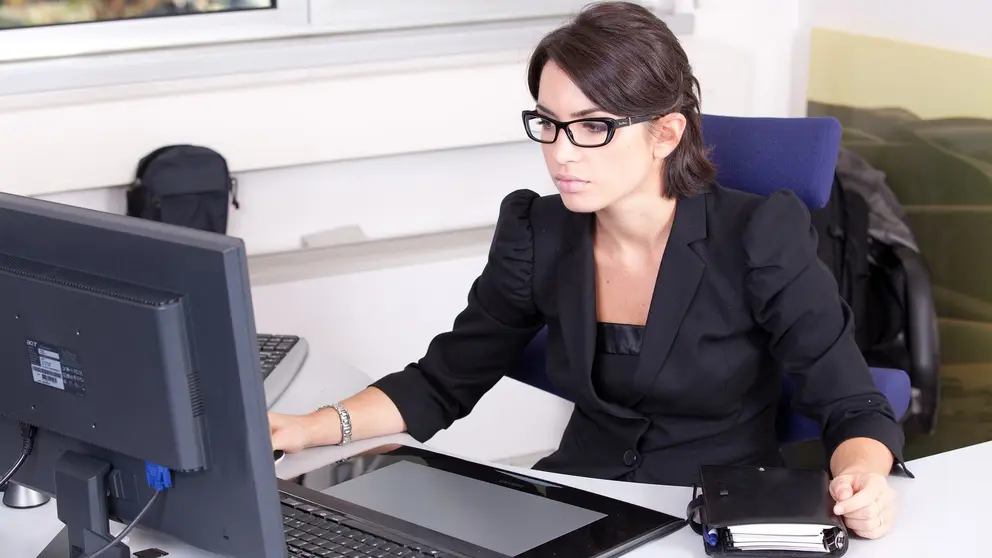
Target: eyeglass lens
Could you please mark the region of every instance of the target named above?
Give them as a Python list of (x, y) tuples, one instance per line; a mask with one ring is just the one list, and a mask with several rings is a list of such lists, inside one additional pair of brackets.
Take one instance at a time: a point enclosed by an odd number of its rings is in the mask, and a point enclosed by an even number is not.
[[(606, 122), (594, 121), (580, 121), (569, 123), (567, 130), (573, 143), (583, 147), (595, 147), (605, 144), (609, 135), (609, 126)], [(555, 122), (539, 116), (529, 116), (526, 121), (527, 131), (531, 138), (542, 143), (553, 143), (556, 139), (557, 128)]]

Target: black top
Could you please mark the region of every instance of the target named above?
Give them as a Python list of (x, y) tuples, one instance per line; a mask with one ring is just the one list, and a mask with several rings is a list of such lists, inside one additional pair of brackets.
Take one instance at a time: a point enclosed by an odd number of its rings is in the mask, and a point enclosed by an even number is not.
[[(696, 481), (700, 464), (780, 464), (775, 423), (783, 369), (795, 382), (794, 407), (821, 423), (828, 456), (845, 439), (869, 437), (884, 443), (901, 463), (904, 436), (885, 397), (878, 391), (854, 339), (851, 311), (839, 296), (835, 278), (818, 259), (816, 236), (806, 207), (792, 192), (780, 191), (766, 198), (713, 185), (698, 195), (679, 201), (643, 332), (642, 349), (628, 379), (593, 380), (597, 335), (593, 241), (594, 215), (569, 212), (557, 196), (540, 197), (527, 189), (509, 194), (503, 202), (487, 264), (469, 292), (467, 306), (456, 318), (452, 331), (436, 336), (423, 359), (374, 383), (395, 402), (412, 436), (422, 442), (469, 413), (479, 399), (515, 364), (522, 350), (541, 328), (547, 326), (547, 374), (553, 385), (576, 405), (558, 450), (537, 465), (544, 470), (602, 478), (630, 478), (664, 484), (688, 485)], [(526, 431), (528, 414), (516, 410), (506, 412), (507, 427)]]
[(607, 323), (599, 322), (597, 326), (596, 354), (594, 360), (592, 375), (593, 382), (597, 395), (606, 401), (623, 406), (635, 406), (638, 398), (634, 382), (635, 373), (643, 339), (644, 327), (635, 325)]

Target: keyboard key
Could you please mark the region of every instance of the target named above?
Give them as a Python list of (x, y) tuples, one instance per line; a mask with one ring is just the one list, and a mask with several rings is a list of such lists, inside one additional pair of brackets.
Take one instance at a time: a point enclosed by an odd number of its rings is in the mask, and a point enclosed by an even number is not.
[(393, 536), (380, 527), (351, 519), (332, 510), (325, 509), (311, 503), (303, 502), (288, 496), (281, 497), (287, 547), (293, 558), (455, 558), (450, 555), (422, 545), (391, 540)]
[(339, 515), (329, 511), (325, 510), (320, 510), (314, 513), (316, 515), (330, 521), (338, 521), (343, 518)]

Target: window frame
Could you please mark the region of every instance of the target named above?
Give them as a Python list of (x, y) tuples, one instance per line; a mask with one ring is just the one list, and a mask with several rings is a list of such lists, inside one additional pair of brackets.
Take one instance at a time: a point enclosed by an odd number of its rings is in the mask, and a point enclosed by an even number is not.
[(90, 55), (113, 52), (168, 48), (206, 43), (221, 42), (290, 35), (310, 30), (310, 0), (275, 0), (276, 7), (105, 21), (0, 29), (0, 63)]
[[(457, 25), (495, 21), (524, 20), (540, 18), (565, 17), (590, 4), (591, 0), (311, 0), (311, 24), (326, 31), (337, 32), (366, 31), (427, 26)], [(659, 12), (673, 12), (676, 0), (646, 0), (637, 2)]]
[[(32, 104), (34, 98), (91, 91), (96, 98), (107, 88), (165, 82), (176, 84), (199, 80), (300, 71), (323, 70), (421, 60), (429, 67), (432, 59), (527, 52), (546, 32), (563, 21), (589, 0), (364, 0), (277, 0), (277, 8), (0, 30), (0, 103)], [(675, 0), (644, 0), (640, 2), (666, 20), (677, 35), (691, 34), (695, 25), (693, 13), (675, 13)], [(424, 1), (443, 8), (416, 16), (416, 7)], [(392, 8), (399, 10), (394, 18), (372, 18), (377, 11)], [(338, 19), (329, 11), (336, 6)]]

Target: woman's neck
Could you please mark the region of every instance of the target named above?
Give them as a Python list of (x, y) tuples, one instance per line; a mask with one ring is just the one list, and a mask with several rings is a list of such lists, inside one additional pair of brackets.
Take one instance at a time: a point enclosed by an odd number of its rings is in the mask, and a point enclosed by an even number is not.
[(666, 245), (671, 229), (676, 208), (676, 200), (663, 197), (653, 193), (648, 195), (635, 195), (623, 199), (596, 214), (596, 233), (598, 241), (603, 241), (622, 251), (633, 250), (641, 251), (646, 250), (653, 251)]

